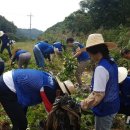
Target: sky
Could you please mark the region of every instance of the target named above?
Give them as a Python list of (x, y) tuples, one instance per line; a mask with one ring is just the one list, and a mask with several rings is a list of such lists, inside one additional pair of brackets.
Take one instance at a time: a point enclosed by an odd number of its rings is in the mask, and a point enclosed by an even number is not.
[(79, 9), (80, 9), (79, 2), (82, 0), (0, 0), (0, 15), (4, 16), (5, 18), (14, 23), (17, 27), (22, 28), (29, 28), (30, 20), (28, 15), (32, 14), (32, 28), (36, 28), (40, 30), (44, 31), (48, 28), (57, 23), (62, 21), (68, 16), (75, 11)]

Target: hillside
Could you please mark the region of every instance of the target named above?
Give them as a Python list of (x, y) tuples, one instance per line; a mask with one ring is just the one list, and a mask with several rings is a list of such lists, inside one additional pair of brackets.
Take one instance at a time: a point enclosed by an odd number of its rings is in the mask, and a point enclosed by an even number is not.
[[(28, 29), (22, 29), (17, 27), (14, 23), (9, 21), (4, 17), (0, 15), (0, 30), (1, 30), (8, 34), (10, 38), (16, 40), (17, 41), (21, 41), (28, 40), (30, 37), (30, 30)], [(43, 34), (43, 32), (37, 29), (32, 29), (31, 38), (32, 39), (36, 39), (39, 35)]]
[[(18, 28), (16, 34), (16, 35), (20, 37), (23, 36), (27, 38), (30, 38), (30, 29), (24, 29)], [(37, 29), (32, 29), (31, 32), (31, 39), (36, 39), (39, 35), (43, 34), (43, 31), (41, 31)]]
[(58, 23), (46, 30), (42, 36), (45, 40), (46, 39), (50, 40), (50, 42), (55, 41), (60, 41), (58, 40), (65, 42), (66, 37), (73, 37), (81, 42), (85, 43), (88, 35), (91, 33), (102, 33), (106, 39), (106, 40), (110, 41), (114, 41), (118, 43), (120, 47), (120, 45), (125, 44), (126, 46), (129, 41), (130, 34), (129, 30), (130, 26), (130, 1), (128, 0), (121, 0), (123, 1), (117, 0), (110, 1), (108, 0), (82, 0), (80, 3), (80, 10), (74, 12), (64, 19), (64, 21)]
[(1, 30), (7, 33), (7, 32), (10, 33), (16, 33), (17, 28), (14, 24), (14, 23), (9, 21), (4, 17), (0, 15), (0, 30)]

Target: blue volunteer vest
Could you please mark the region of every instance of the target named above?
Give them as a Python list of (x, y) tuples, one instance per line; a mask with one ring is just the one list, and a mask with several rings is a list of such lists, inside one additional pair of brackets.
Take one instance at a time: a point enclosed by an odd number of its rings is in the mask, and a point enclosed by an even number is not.
[[(111, 64), (107, 59), (102, 59), (98, 64), (98, 66), (103, 66), (109, 73), (109, 79), (106, 86), (105, 95), (104, 99), (96, 106), (92, 108), (93, 113), (97, 116), (106, 116), (108, 115), (117, 113), (119, 110), (120, 104), (119, 97), (119, 93), (118, 78), (118, 71), (117, 66), (113, 61), (110, 61), (114, 63)], [(93, 90), (94, 81), (94, 77), (93, 75), (92, 84), (92, 92)]]
[[(78, 62), (85, 61), (89, 60), (90, 58), (88, 53), (86, 52), (82, 52), (77, 58)], [(84, 46), (80, 43), (74, 43), (74, 46), (78, 46), (80, 48), (84, 48)], [(73, 49), (74, 53), (76, 50)]]
[(49, 54), (47, 55), (52, 54), (54, 53), (54, 49), (53, 46), (45, 42), (42, 41), (38, 43), (37, 44), (43, 55)]
[(19, 55), (25, 53), (29, 51), (24, 50), (20, 49), (22, 50), (18, 50), (15, 54), (16, 59), (19, 60)]
[(5, 33), (1, 38), (2, 44), (3, 46), (7, 46), (7, 43), (9, 43), (9, 39), (7, 35)]
[(58, 42), (57, 42), (52, 45), (56, 48), (58, 48), (59, 51), (62, 51), (62, 47), (63, 47), (62, 43)]
[(50, 88), (55, 92), (57, 88), (56, 83), (53, 77), (48, 73), (36, 70), (30, 69), (16, 69), (18, 70), (13, 70), (13, 79), (15, 87), (18, 100), (19, 103), (24, 107), (31, 106), (41, 103), (42, 100), (40, 94), (40, 89), (45, 87), (49, 87)]
[(129, 76), (123, 81), (124, 82), (119, 85), (120, 91), (121, 92), (120, 95), (120, 100), (121, 104), (124, 104), (126, 106), (130, 106), (130, 76)]

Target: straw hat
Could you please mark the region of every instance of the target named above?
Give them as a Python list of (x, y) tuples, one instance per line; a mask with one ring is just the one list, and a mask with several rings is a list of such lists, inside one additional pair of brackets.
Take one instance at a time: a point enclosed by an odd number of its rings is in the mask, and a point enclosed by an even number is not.
[(128, 74), (128, 72), (126, 68), (124, 67), (118, 67), (118, 81), (119, 83), (123, 82), (126, 78)]
[(63, 93), (71, 94), (75, 93), (76, 90), (73, 83), (69, 80), (62, 82), (60, 81), (58, 77), (56, 77), (56, 79)]
[(1, 38), (4, 34), (4, 32), (2, 31), (0, 31), (0, 36)]
[(116, 43), (110, 42), (104, 42), (104, 40), (102, 34), (90, 34), (88, 37), (86, 44), (86, 49), (90, 47), (91, 47), (102, 44), (106, 44), (108, 48), (108, 49), (112, 49), (117, 47)]

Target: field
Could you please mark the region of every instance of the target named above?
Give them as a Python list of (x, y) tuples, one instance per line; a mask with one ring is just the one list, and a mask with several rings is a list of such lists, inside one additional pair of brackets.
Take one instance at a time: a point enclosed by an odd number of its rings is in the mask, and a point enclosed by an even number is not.
[[(66, 62), (68, 61), (64, 58), (72, 59), (66, 54), (65, 53), (65, 57), (53, 56), (53, 61), (50, 65), (46, 60), (46, 71), (52, 71), (55, 75), (63, 71), (64, 66), (68, 67), (70, 69), (70, 65), (72, 68), (72, 70), (69, 70), (70, 71), (66, 73), (69, 74), (71, 73), (71, 75), (67, 77), (68, 78), (69, 78), (75, 83), (74, 73), (76, 65), (76, 61)], [(42, 104), (32, 107), (29, 108), (27, 116), (29, 122), (29, 126), (30, 130), (39, 130), (39, 121), (43, 119), (46, 119), (47, 115), (44, 108)], [(93, 115), (91, 111), (89, 111), (82, 115), (81, 128), (81, 130), (92, 130), (94, 126), (94, 119)], [(16, 43), (15, 48), (19, 48), (27, 50), (31, 52), (32, 54), (32, 58), (30, 63), (29, 68), (33, 68), (38, 69), (35, 64), (33, 53), (33, 51), (32, 51), (35, 41), (30, 41), (32, 42), (26, 42)], [(127, 130), (125, 123), (125, 116), (123, 115), (118, 115), (115, 120), (113, 129), (116, 130)], [(91, 76), (91, 71), (88, 69), (85, 70), (87, 71), (83, 74), (82, 79), (84, 83), (89, 85), (90, 84)], [(87, 97), (88, 93), (85, 92), (81, 90), (82, 91), (78, 91), (75, 95), (72, 95), (79, 101), (80, 101), (86, 97)], [(1, 106), (0, 107), (0, 122), (4, 122), (6, 121), (10, 122), (6, 114)], [(6, 71), (11, 69), (10, 64), (10, 59), (9, 61), (6, 55), (7, 53), (6, 51), (2, 56), (2, 57), (6, 62)], [(61, 78), (66, 79), (65, 73), (61, 73)], [(93, 65), (89, 63), (88, 68), (91, 68), (89, 67)], [(15, 65), (14, 68), (17, 68), (17, 65)]]

